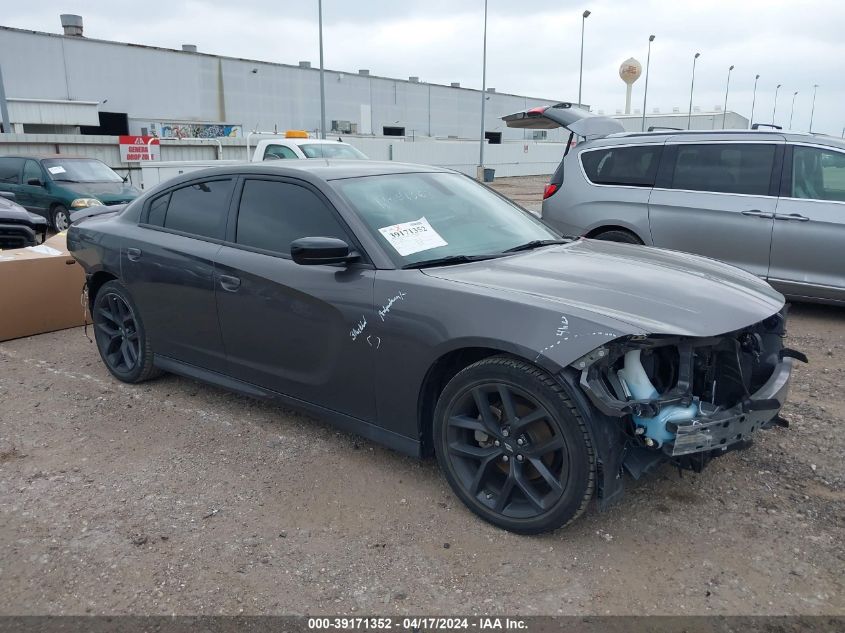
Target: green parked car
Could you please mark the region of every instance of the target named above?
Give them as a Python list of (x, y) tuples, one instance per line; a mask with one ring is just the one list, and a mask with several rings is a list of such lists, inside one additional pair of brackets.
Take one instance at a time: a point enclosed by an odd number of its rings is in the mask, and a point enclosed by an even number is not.
[(15, 193), (16, 202), (30, 211), (45, 217), (56, 231), (66, 230), (70, 224), (70, 213), (90, 206), (125, 204), (139, 196), (141, 192), (105, 164), (97, 159), (59, 155), (34, 156), (0, 156), (0, 191)]

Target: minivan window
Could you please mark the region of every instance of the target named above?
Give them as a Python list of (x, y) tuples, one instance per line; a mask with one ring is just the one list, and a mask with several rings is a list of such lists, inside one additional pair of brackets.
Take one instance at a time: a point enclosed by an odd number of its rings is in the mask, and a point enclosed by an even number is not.
[(581, 154), (581, 159), (587, 178), (594, 184), (646, 187), (653, 187), (661, 150), (661, 146), (655, 146), (615, 147), (599, 150), (586, 151)]
[(845, 201), (845, 153), (813, 147), (795, 146), (793, 152), (792, 189), (792, 197), (807, 199), (838, 201)]
[(767, 144), (709, 143), (707, 144), (678, 144), (670, 188), (685, 190), (755, 195), (767, 195), (769, 191), (776, 146)]
[(23, 184), (29, 184), (31, 180), (36, 180), (43, 181), (43, 177), (41, 169), (35, 160), (27, 160), (25, 164), (23, 175)]
[(244, 184), (238, 214), (236, 240), (238, 244), (289, 255), (291, 241), (305, 237), (334, 237), (348, 242), (348, 237), (334, 213), (314, 192), (302, 186), (286, 182), (249, 179)]
[(19, 184), (21, 168), (23, 164), (23, 159), (15, 158), (0, 158), (0, 183), (11, 184)]
[(194, 235), (216, 239), (224, 238), (227, 215), (235, 181), (228, 179), (195, 183), (172, 191), (169, 196), (169, 204), (167, 204), (168, 195), (157, 199), (151, 204), (146, 223), (158, 225), (171, 230), (180, 231)]
[(62, 182), (62, 181), (80, 183), (122, 182), (123, 178), (116, 173), (104, 163), (96, 159), (78, 158), (62, 159), (48, 159), (41, 162), (53, 181)]

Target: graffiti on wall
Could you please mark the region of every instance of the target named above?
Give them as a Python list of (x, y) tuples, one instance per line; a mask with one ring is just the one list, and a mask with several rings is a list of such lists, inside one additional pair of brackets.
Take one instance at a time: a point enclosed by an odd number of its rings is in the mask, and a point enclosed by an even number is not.
[(229, 137), (234, 138), (242, 136), (242, 127), (238, 125), (212, 124), (198, 123), (151, 123), (149, 129), (151, 134), (163, 138), (212, 138)]

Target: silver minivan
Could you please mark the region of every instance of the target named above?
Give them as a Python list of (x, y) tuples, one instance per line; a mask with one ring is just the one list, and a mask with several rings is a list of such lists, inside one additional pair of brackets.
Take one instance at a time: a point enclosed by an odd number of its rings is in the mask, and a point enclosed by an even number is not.
[[(832, 137), (788, 132), (753, 130), (686, 131), (666, 130), (643, 133), (625, 133), (620, 123), (607, 117), (594, 116), (569, 104), (535, 108), (503, 117), (509, 127), (550, 129), (563, 126), (572, 132), (565, 156), (546, 187), (541, 217), (563, 234), (649, 245), (710, 256), (745, 269), (763, 278), (782, 293), (793, 299), (845, 304), (845, 142)], [(584, 140), (573, 145), (575, 136)]]

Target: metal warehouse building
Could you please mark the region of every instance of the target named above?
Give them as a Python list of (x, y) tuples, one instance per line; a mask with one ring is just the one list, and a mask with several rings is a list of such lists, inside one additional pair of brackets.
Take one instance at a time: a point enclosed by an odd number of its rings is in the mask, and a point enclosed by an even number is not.
[[(13, 131), (21, 133), (144, 134), (206, 137), (245, 136), (248, 132), (293, 129), (318, 130), (320, 123), (319, 71), (307, 62), (291, 65), (234, 58), (202, 53), (187, 45), (177, 50), (83, 38), (79, 16), (63, 16), (65, 35), (0, 27), (0, 56)], [(480, 123), (480, 90), (426, 83), (415, 77), (396, 79), (374, 76), (367, 70), (351, 72), (325, 71), (327, 128), (337, 133), (384, 136), (478, 138)], [(490, 87), (487, 94), (485, 133), (491, 143), (528, 139), (565, 141), (562, 130), (530, 131), (508, 129), (499, 117), (512, 111), (556, 101), (499, 93)]]

